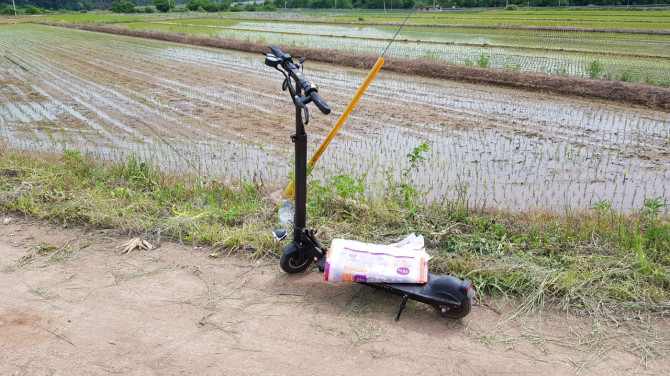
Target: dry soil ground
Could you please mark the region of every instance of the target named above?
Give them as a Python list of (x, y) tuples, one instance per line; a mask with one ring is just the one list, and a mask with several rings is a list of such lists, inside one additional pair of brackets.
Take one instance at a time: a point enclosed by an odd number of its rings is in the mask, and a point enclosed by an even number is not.
[(622, 322), (590, 320), (548, 310), (540, 316), (512, 318), (513, 302), (502, 308), (492, 301), (476, 303), (470, 315), (461, 321), (443, 319), (425, 305), (409, 304), (399, 323), (392, 322), (400, 300), (360, 285), (325, 283), (317, 272), (294, 275), (283, 274), (274, 255), (254, 256), (239, 253), (212, 259), (209, 254), (216, 250), (165, 242), (156, 249), (121, 255), (117, 246), (129, 238), (110, 231), (69, 229), (14, 219), (9, 225), (0, 225), (0, 375), (196, 374), (201, 375), (268, 375), (327, 374), (404, 375), (597, 374), (604, 375), (665, 374), (670, 373), (670, 360), (662, 356), (662, 346), (657, 339), (669, 329), (668, 319), (659, 318)]

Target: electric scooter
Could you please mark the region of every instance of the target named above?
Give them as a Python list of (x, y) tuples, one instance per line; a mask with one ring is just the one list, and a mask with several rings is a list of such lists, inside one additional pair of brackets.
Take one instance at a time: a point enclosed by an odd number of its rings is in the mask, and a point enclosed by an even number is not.
[[(295, 146), (295, 208), (293, 226), (292, 241), (283, 247), (280, 262), (281, 269), (290, 274), (305, 271), (314, 261), (322, 272), (325, 266), (327, 249), (316, 237), (317, 230), (306, 228), (306, 189), (307, 167), (307, 134), (304, 126), (309, 123), (309, 103), (313, 103), (324, 115), (328, 115), (331, 111), (328, 105), (319, 95), (317, 86), (312, 84), (301, 71), (306, 58), (300, 58), (299, 63), (295, 63), (290, 55), (283, 52), (276, 46), (270, 46), (271, 53), (265, 53), (265, 64), (281, 72), (285, 78), (282, 85), (284, 91), (288, 90), (295, 108), (295, 134), (291, 135), (291, 139)], [(358, 282), (403, 297), (400, 309), (395, 319), (396, 323), (409, 299), (430, 305), (443, 317), (458, 319), (467, 315), (471, 309), (471, 299), (476, 295), (470, 280), (462, 280), (452, 276), (429, 274), (427, 284), (374, 283)], [(276, 241), (282, 241), (289, 235), (286, 229), (277, 229), (273, 234)]]

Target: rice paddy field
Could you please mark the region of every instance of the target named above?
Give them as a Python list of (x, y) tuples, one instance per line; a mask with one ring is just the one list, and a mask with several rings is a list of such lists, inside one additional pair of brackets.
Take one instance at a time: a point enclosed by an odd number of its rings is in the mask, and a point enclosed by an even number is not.
[[(341, 173), (365, 181), (369, 196), (378, 198), (389, 184), (399, 181), (410, 166), (407, 154), (423, 143), (429, 145), (425, 160), (408, 177), (428, 201), (461, 200), (470, 206), (514, 210), (538, 208), (558, 210), (587, 209), (604, 202), (621, 211), (638, 210), (649, 197), (666, 201), (670, 186), (670, 116), (668, 112), (614, 102), (599, 101), (387, 73), (382, 70), (316, 167), (311, 179), (324, 180)], [(286, 183), (292, 163), (293, 108), (281, 87), (282, 75), (264, 65), (260, 55), (24, 23), (0, 25), (0, 135), (8, 147), (31, 150), (76, 151), (112, 161), (132, 157), (158, 163), (166, 170), (197, 173), (207, 177)], [(328, 118), (313, 111), (308, 129), (310, 150), (316, 149), (360, 85), (368, 71), (307, 61), (305, 70), (334, 110)], [(236, 29), (268, 27), (269, 22), (212, 19), (206, 22)], [(266, 43), (284, 43), (285, 34), (268, 32)], [(202, 19), (185, 19), (178, 22), (198, 28)], [(144, 22), (123, 25), (171, 26)], [(669, 53), (658, 46), (657, 54)], [(236, 30), (222, 29), (234, 35)]]
[[(389, 57), (434, 59), (459, 64), (485, 64), (489, 67), (516, 71), (537, 72), (584, 77), (601, 77), (670, 85), (670, 11), (598, 11), (561, 9), (540, 11), (489, 11), (474, 13), (458, 11), (435, 13), (414, 13), (388, 52)], [(120, 27), (174, 32), (182, 34), (300, 46), (329, 48), (361, 53), (378, 54), (386, 47), (406, 15), (406, 10), (385, 12), (326, 12), (231, 13), (205, 18), (192, 13), (175, 18), (155, 16), (67, 15), (46, 17), (45, 20), (78, 23), (113, 23)], [(603, 70), (595, 73), (590, 68), (595, 60)]]

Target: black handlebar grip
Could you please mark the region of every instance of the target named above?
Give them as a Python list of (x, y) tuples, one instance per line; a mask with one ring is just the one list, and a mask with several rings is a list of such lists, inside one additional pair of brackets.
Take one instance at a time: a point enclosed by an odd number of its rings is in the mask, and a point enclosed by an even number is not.
[(282, 58), (284, 54), (277, 46), (271, 45), (270, 48), (272, 52), (276, 57), (281, 59)]
[(312, 101), (319, 109), (324, 115), (328, 115), (331, 111), (331, 110), (327, 104), (320, 96), (315, 90), (310, 93), (310, 97)]

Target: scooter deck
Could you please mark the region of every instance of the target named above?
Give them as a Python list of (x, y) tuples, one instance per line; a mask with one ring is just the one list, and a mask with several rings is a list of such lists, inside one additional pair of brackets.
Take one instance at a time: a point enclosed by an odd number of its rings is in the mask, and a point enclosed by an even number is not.
[(474, 297), (474, 290), (467, 288), (472, 284), (467, 280), (461, 280), (453, 276), (429, 274), (427, 283), (423, 284), (378, 283), (360, 282), (362, 284), (383, 290), (401, 296), (407, 295), (414, 300), (431, 305), (443, 305), (460, 306), (464, 298), (470, 298)]
[[(428, 282), (414, 284), (392, 283), (358, 282), (361, 284), (382, 290), (403, 297), (403, 302), (397, 317), (396, 322), (403, 310), (408, 299), (410, 299), (430, 305), (442, 315), (446, 317), (455, 318), (459, 318), (468, 314), (470, 310), (471, 299), (476, 295), (470, 280), (462, 280), (449, 275), (439, 275), (428, 273)], [(322, 272), (325, 262), (325, 257), (320, 259), (316, 263)]]

